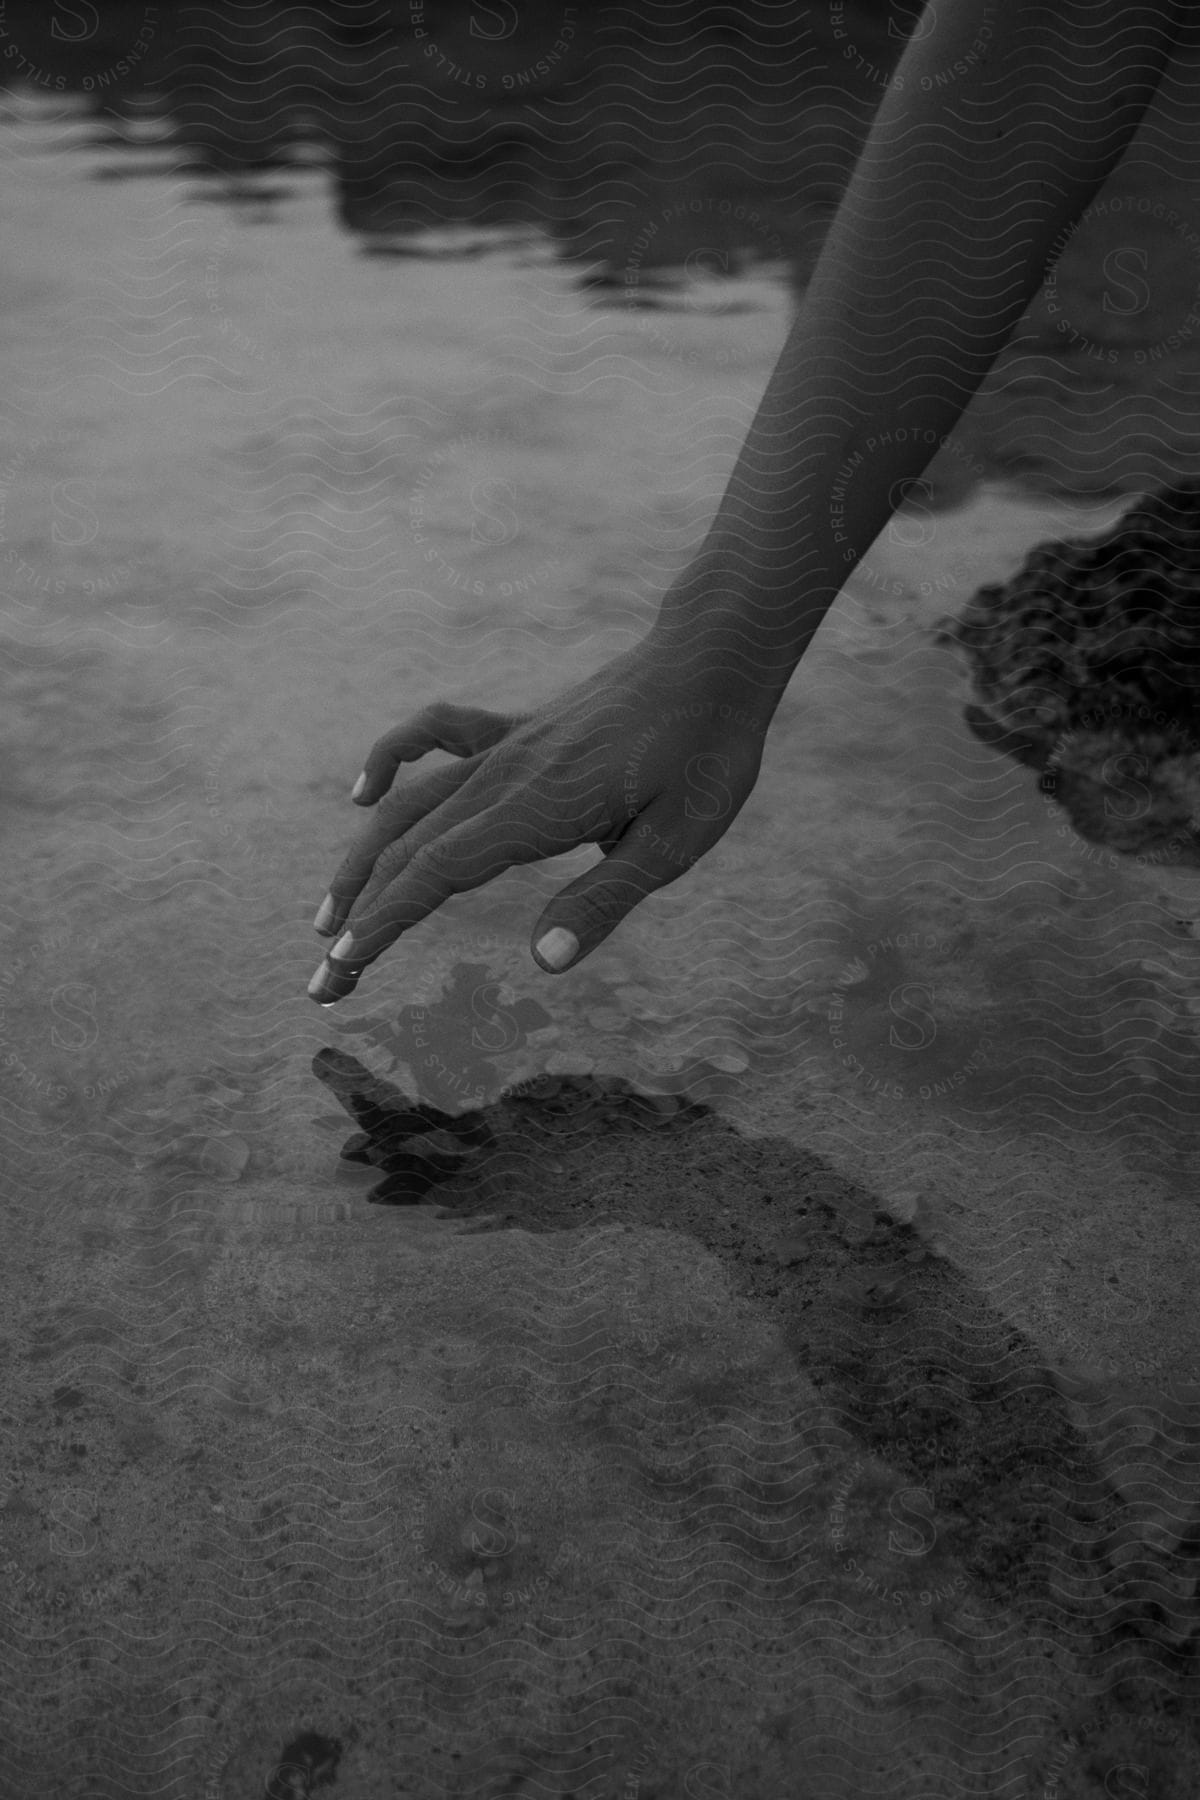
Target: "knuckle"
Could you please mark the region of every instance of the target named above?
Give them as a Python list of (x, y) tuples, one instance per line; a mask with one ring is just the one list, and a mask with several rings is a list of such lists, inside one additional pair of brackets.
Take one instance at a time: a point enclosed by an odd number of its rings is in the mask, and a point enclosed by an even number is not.
[(395, 838), (396, 834), (404, 829), (412, 811), (412, 796), (409, 787), (402, 787), (387, 794), (377, 805), (371, 828), (371, 842), (378, 849)]
[(456, 874), (463, 873), (469, 859), (463, 846), (457, 846), (451, 841), (443, 838), (433, 840), (416, 851), (410, 859), (408, 866), (412, 873), (419, 878), (431, 877), (436, 880), (453, 880)]
[(353, 852), (345, 858), (339, 867), (330, 886), (330, 891), (336, 899), (351, 899), (359, 892), (370, 874), (373, 859), (365, 858), (359, 852)]
[(387, 885), (415, 860), (405, 848), (404, 841), (400, 839), (388, 844), (373, 859), (368, 878), (371, 888), (376, 891)]
[(525, 771), (528, 763), (528, 752), (521, 739), (509, 734), (498, 739), (485, 751), (489, 784), (509, 782)]
[(612, 881), (592, 885), (571, 896), (572, 913), (588, 934), (608, 931), (623, 916), (629, 905), (631, 897), (627, 889)]
[(452, 728), (455, 723), (458, 709), (453, 703), (442, 698), (428, 703), (419, 716), (420, 723), (436, 733)]
[(395, 746), (406, 733), (407, 727), (402, 724), (390, 729), (379, 736), (371, 746), (364, 765), (369, 774), (377, 774), (394, 761)]

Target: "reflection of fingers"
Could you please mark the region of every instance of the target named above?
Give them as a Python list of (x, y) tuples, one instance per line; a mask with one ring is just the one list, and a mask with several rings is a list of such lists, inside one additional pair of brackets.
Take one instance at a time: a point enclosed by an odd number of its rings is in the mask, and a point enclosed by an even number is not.
[(460, 757), (475, 756), (495, 746), (519, 721), (520, 717), (447, 702), (436, 702), (408, 721), (383, 735), (373, 746), (364, 765), (362, 788), (352, 796), (363, 806), (373, 805), (390, 787), (399, 764), (416, 759), (437, 748)]
[(388, 848), (457, 793), (471, 777), (473, 770), (460, 764), (436, 770), (407, 786), (390, 798), (387, 806), (362, 831), (337, 871), (329, 890), (332, 911), (323, 911), (321, 934), (332, 936), (339, 933), (352, 907), (370, 880), (378, 860)]

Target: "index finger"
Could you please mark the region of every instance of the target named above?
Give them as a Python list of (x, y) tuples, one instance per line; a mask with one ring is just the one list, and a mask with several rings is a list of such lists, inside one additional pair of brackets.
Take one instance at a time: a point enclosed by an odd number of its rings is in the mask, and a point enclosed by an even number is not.
[(495, 746), (519, 721), (519, 715), (510, 715), (439, 700), (379, 738), (367, 756), (362, 773), (350, 797), (364, 807), (372, 805), (389, 790), (400, 763), (415, 760), (437, 748), (459, 757), (471, 757)]
[(547, 842), (544, 824), (514, 820), (511, 797), (421, 845), (387, 889), (387, 899), (351, 929), (333, 947), (309, 984), (308, 994), (321, 1005), (329, 1005), (353, 992), (364, 969), (381, 955), (404, 932), (427, 917), (452, 894), (470, 891), (512, 867), (562, 852), (580, 840), (576, 833), (569, 842)]
[(438, 769), (400, 789), (361, 830), (336, 872), (314, 926), (323, 937), (337, 934), (355, 902), (372, 877), (378, 859), (384, 850), (407, 834), (418, 823), (456, 793), (475, 772), (470, 762)]

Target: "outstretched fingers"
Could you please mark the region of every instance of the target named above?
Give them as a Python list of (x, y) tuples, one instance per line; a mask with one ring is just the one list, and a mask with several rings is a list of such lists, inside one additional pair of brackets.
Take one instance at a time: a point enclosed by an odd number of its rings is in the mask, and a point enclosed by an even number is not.
[(313, 923), (317, 934), (328, 937), (340, 935), (348, 915), (374, 873), (378, 860), (391, 846), (457, 794), (474, 773), (474, 766), (469, 763), (442, 767), (409, 784), (389, 798), (377, 814), (363, 827), (333, 878), (330, 889)]
[(566, 842), (548, 842), (545, 832), (529, 821), (514, 820), (511, 798), (458, 822), (428, 819), (415, 844), (397, 845), (392, 853), (400, 865), (389, 881), (386, 865), (378, 877), (385, 882), (374, 903), (335, 944), (309, 986), (309, 995), (324, 1005), (351, 993), (364, 968), (381, 956), (397, 938), (437, 909), (449, 896), (481, 886), (515, 865), (536, 861), (570, 847)]

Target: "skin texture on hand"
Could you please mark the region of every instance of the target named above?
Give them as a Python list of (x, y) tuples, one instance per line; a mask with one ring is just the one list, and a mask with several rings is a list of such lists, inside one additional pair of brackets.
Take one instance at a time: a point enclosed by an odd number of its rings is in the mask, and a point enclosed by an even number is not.
[[(509, 868), (596, 842), (605, 858), (552, 900), (533, 932), (534, 957), (550, 973), (578, 965), (646, 895), (676, 879), (723, 836), (756, 782), (765, 730), (791, 673), (847, 578), (978, 389), (1069, 230), (1123, 153), (1156, 88), (1182, 16), (1178, 0), (1085, 0), (1064, 10), (1053, 0), (960, 0), (927, 8), (894, 73), (694, 570), (667, 593), (650, 638), (543, 708), (519, 718), (441, 702), (383, 736), (370, 752), (358, 804), (378, 810), (339, 869), (315, 927), (337, 941), (308, 991), (322, 1005), (351, 993), (363, 968), (452, 894), (480, 886)], [(392, 789), (398, 767), (438, 747), (461, 760)], [(988, 51), (973, 62), (972, 45), (987, 23)], [(941, 73), (961, 61), (962, 82), (946, 87)]]
[[(356, 804), (376, 811), (338, 870), (315, 926), (336, 942), (309, 987), (310, 996), (326, 1006), (352, 992), (363, 969), (450, 896), (483, 885), (508, 869), (595, 842), (604, 856), (551, 900), (531, 934), (534, 957), (548, 973), (578, 965), (645, 896), (677, 879), (723, 836), (753, 789), (775, 700), (683, 682), (669, 658), (648, 639), (532, 713), (512, 716), (440, 701), (386, 734), (371, 748)], [(438, 748), (461, 759), (392, 788), (401, 765)]]

